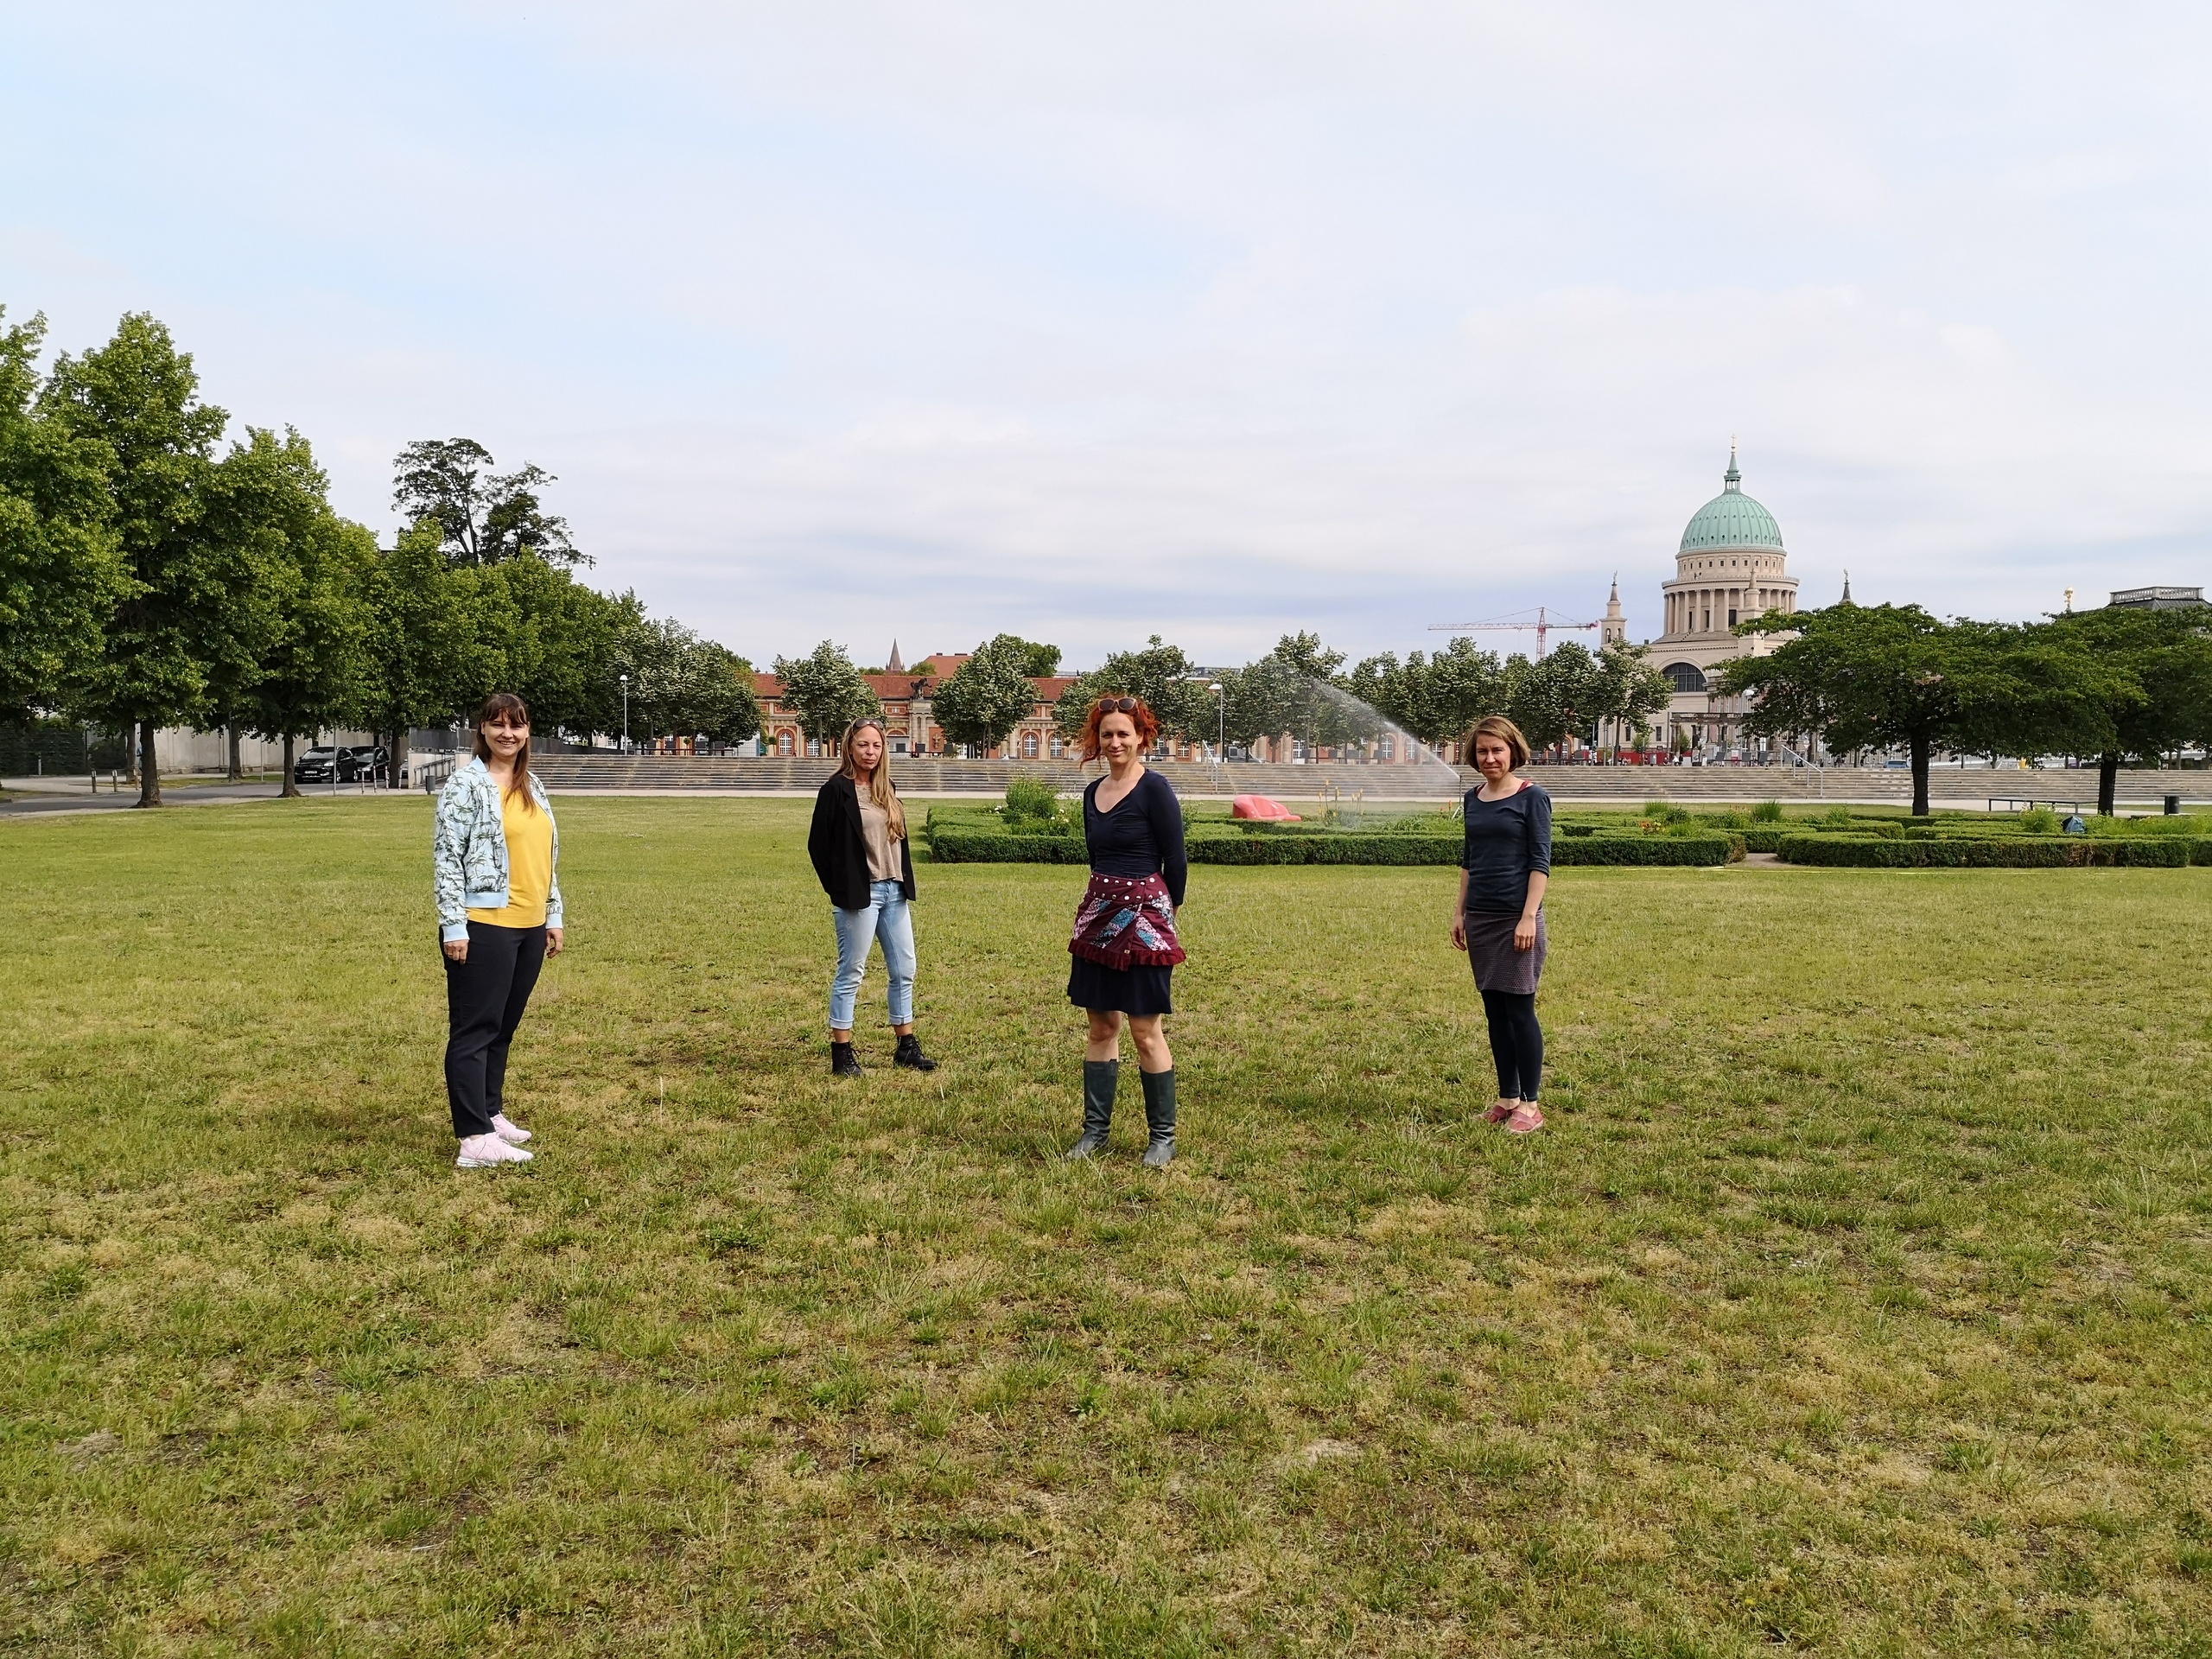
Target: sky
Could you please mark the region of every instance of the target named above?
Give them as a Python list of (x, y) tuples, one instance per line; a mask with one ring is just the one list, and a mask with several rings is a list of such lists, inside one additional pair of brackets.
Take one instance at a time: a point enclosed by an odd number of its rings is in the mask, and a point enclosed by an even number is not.
[(128, 310), (166, 321), (234, 424), (299, 428), (329, 470), (338, 509), (390, 536), (391, 458), (412, 439), (461, 435), (558, 475), (547, 498), (597, 563), (587, 575), (766, 663), (832, 638), (865, 664), (970, 646), (1001, 630), (1060, 644), (1079, 666), (1157, 632), (1209, 664), (1243, 662), (1299, 628), (1355, 657), (1440, 645), (1433, 626), (1518, 614), (1596, 619), (1617, 572), (1633, 638), (1653, 635), (1680, 533), (1739, 445), (1745, 486), (1780, 520), (1804, 606), (1853, 595), (2017, 620), (2153, 582), (2212, 585), (2212, 12), (2187, 5), (1573, 3), (1022, 3), (149, 5), (0, 3), (0, 300), (11, 321), (43, 311), (56, 350), (98, 345)]

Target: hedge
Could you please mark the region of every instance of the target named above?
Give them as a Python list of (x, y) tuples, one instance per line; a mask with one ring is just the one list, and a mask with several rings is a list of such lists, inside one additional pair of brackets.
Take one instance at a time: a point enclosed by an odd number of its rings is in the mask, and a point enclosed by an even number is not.
[(931, 829), (926, 837), (933, 861), (946, 863), (969, 862), (1028, 862), (1079, 865), (1088, 862), (1086, 843), (1081, 837), (1065, 835), (1019, 836), (1001, 831)]
[(1783, 837), (1777, 850), (1783, 861), (1810, 866), (1894, 868), (1968, 868), (2178, 867), (2191, 862), (2190, 848), (2206, 845), (2205, 862), (2212, 862), (2212, 843), (2174, 838), (2125, 840), (2065, 836), (1964, 837), (1893, 840), (1858, 835), (1790, 835)]

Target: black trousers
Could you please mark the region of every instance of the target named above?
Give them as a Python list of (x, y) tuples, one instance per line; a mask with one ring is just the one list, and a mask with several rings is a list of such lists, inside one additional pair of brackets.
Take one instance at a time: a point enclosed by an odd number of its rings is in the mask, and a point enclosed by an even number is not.
[(545, 928), (512, 928), (468, 921), (468, 952), (463, 963), (445, 958), (450, 1032), (444, 1065), (454, 1132), (461, 1139), (493, 1133), (492, 1117), (502, 1110), (503, 1084), (510, 1046), (543, 965), (546, 945)]
[(1490, 1041), (1498, 1078), (1498, 1098), (1534, 1102), (1538, 1099), (1543, 1055), (1542, 1034), (1535, 1013), (1535, 995), (1485, 990), (1481, 993), (1488, 1023)]

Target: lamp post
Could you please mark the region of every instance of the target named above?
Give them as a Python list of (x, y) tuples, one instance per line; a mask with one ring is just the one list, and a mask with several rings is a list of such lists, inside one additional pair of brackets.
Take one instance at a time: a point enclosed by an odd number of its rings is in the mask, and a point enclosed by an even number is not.
[(623, 753), (627, 753), (629, 747), (628, 721), (628, 695), (629, 676), (626, 671), (619, 675), (621, 689), (623, 707), (621, 746)]

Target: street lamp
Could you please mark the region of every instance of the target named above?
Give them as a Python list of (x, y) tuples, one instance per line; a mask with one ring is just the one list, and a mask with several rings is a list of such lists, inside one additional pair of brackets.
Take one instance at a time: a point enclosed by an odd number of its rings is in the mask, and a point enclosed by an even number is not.
[(629, 676), (626, 671), (619, 675), (621, 689), (623, 706), (621, 745), (623, 753), (627, 753), (629, 745), (628, 723), (628, 693)]
[(1217, 697), (1217, 739), (1215, 756), (1217, 766), (1223, 759), (1225, 744), (1225, 710), (1224, 687), (1219, 681), (1209, 683), (1207, 690)]

